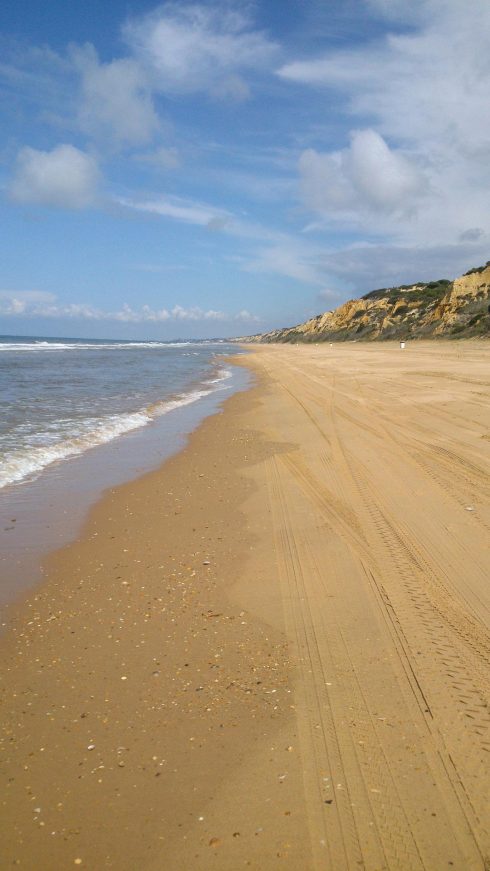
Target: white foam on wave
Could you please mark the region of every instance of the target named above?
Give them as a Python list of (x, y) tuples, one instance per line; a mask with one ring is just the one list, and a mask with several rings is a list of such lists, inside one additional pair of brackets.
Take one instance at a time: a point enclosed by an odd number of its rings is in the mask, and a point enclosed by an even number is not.
[(129, 348), (144, 349), (170, 348), (175, 349), (182, 347), (199, 344), (200, 343), (186, 342), (173, 343), (167, 342), (114, 342), (108, 343), (58, 342), (37, 341), (33, 342), (0, 342), (0, 351), (11, 352), (19, 351), (26, 352), (66, 351), (89, 350), (93, 351), (104, 350), (125, 350)]
[(155, 403), (133, 413), (107, 416), (94, 421), (94, 426), (87, 431), (74, 433), (72, 437), (64, 439), (56, 443), (26, 448), (21, 450), (9, 452), (4, 456), (0, 470), (0, 489), (8, 485), (30, 480), (51, 464), (78, 455), (112, 440), (133, 430), (146, 426), (158, 418), (177, 409), (191, 404), (220, 389), (226, 389), (223, 383), (233, 376), (230, 369), (220, 369), (216, 378), (205, 381), (201, 387), (161, 402)]

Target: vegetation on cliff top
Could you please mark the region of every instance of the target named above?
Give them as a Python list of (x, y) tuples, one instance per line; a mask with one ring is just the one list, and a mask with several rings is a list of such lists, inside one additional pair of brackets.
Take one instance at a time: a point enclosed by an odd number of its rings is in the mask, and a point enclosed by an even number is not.
[(445, 278), (434, 281), (373, 290), (356, 300), (350, 300), (332, 311), (321, 314), (302, 324), (246, 338), (250, 341), (295, 343), (300, 342), (379, 340), (439, 337), (454, 338), (490, 335), (490, 260), (483, 266), (475, 267), (454, 281)]

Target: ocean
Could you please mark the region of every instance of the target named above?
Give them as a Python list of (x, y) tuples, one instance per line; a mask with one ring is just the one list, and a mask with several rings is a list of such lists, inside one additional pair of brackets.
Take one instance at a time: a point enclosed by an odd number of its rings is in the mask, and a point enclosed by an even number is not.
[(221, 361), (223, 354), (237, 352), (235, 347), (218, 343), (199, 343), (127, 342), (2, 336), (0, 340), (0, 488), (30, 481), (52, 463), (60, 462), (117, 438), (132, 430), (147, 426), (158, 418), (230, 387), (231, 369)]
[(141, 342), (0, 336), (0, 606), (6, 606), (39, 582), (43, 573), (44, 556), (68, 543), (78, 534), (90, 508), (105, 490), (149, 472), (185, 445), (187, 436), (206, 416), (218, 412), (223, 401), (237, 390), (245, 389), (251, 378), (246, 370), (229, 362), (241, 350), (235, 345), (221, 342)]

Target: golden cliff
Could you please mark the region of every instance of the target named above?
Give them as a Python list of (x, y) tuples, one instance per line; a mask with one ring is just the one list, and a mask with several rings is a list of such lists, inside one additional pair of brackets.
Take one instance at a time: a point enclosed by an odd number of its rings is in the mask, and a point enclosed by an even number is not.
[(334, 310), (326, 312), (296, 326), (247, 337), (242, 337), (239, 341), (254, 342), (304, 342), (354, 340), (399, 339), (440, 337), (453, 338), (490, 335), (490, 260), (486, 265), (473, 269), (453, 282), (446, 279), (431, 282), (374, 290), (359, 299), (349, 300)]

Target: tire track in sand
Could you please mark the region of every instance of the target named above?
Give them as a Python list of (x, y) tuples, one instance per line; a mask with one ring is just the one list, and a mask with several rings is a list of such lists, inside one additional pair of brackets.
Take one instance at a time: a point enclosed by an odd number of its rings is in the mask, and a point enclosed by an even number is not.
[[(449, 862), (455, 868), (483, 869), (484, 860), (472, 833), (481, 829), (481, 819), (445, 745), (429, 704), (414, 651), (413, 626), (397, 600), (393, 605), (388, 583), (377, 565), (387, 558), (398, 579), (427, 571), (427, 564), (420, 566), (420, 556), (381, 511), (378, 495), (374, 501), (382, 515), (366, 516), (366, 501), (373, 503), (373, 493), (363, 476), (364, 469), (353, 466), (352, 457), (344, 451), (337, 431), (325, 433), (311, 408), (298, 369), (286, 388), (291, 403), (301, 408), (318, 438), (315, 464), (299, 450), (270, 461), (268, 474), (279, 567), (288, 628), (295, 641), (301, 673), (298, 690), (298, 718), (305, 769), (305, 782), (316, 868), (446, 868)], [(380, 671), (398, 708), (403, 709), (410, 745), (422, 745), (416, 776), (396, 740), (375, 711), (383, 695), (379, 687), (365, 686), (361, 647), (352, 644), (344, 608), (338, 606), (346, 587), (346, 546), (351, 560), (348, 573), (355, 581), (351, 591), (360, 596), (363, 608), (373, 611), (377, 632), (377, 650), (383, 650), (384, 662)], [(431, 820), (417, 812), (418, 799), (407, 780), (417, 780), (423, 797), (430, 796)], [(434, 631), (434, 616), (427, 617), (427, 604), (411, 599), (411, 612)], [(467, 686), (454, 661), (450, 662), (463, 697), (473, 694), (473, 686)], [(340, 784), (326, 810), (337, 812), (325, 815), (325, 785)], [(328, 676), (343, 675), (332, 690)], [(437, 638), (443, 656), (454, 654)], [(336, 481), (324, 482), (334, 466)], [(310, 521), (302, 527), (301, 519), (309, 510)], [(325, 550), (326, 538), (333, 540), (328, 554)]]

